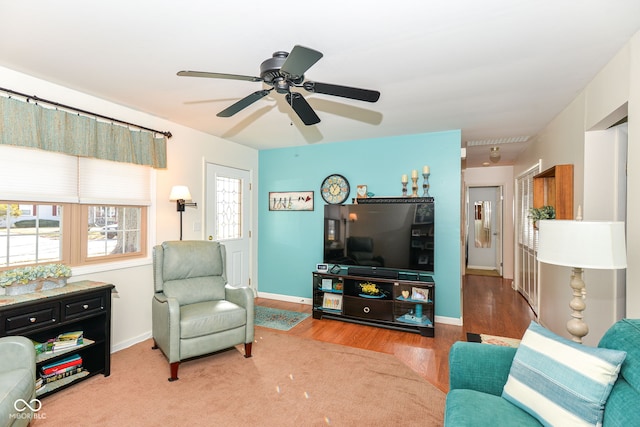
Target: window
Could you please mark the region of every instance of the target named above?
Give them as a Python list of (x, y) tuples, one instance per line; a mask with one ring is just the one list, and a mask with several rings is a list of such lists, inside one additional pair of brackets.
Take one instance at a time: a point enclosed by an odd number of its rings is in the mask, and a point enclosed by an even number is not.
[(142, 238), (144, 230), (142, 221), (144, 208), (132, 206), (82, 206), (83, 218), (87, 219), (87, 238), (83, 239), (86, 246), (85, 261), (101, 259), (105, 257), (116, 257), (142, 253)]
[(9, 199), (0, 202), (0, 269), (22, 265), (52, 262), (60, 262), (74, 266), (146, 256), (148, 206), (151, 200), (150, 189), (150, 167), (70, 156), (57, 153), (0, 145), (0, 180), (8, 184), (3, 189), (3, 195)]
[(5, 267), (26, 264), (54, 262), (62, 260), (62, 240), (60, 218), (61, 209), (58, 205), (41, 204), (25, 205), (14, 203), (0, 203), (0, 256), (1, 260), (0, 267)]

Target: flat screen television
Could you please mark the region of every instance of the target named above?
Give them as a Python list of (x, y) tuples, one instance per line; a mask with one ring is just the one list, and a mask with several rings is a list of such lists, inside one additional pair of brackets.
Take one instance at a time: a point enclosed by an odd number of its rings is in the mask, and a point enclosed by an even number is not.
[(324, 263), (345, 266), (358, 266), (364, 269), (388, 269), (404, 271), (434, 272), (434, 213), (434, 203), (373, 203), (372, 204), (324, 205)]

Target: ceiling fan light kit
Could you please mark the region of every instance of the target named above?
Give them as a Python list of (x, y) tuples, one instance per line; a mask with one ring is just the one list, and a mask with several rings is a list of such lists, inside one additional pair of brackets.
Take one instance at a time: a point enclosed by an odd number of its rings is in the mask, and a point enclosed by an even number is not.
[(300, 92), (291, 91), (291, 87), (302, 88), (308, 92), (341, 97), (368, 102), (376, 102), (380, 96), (380, 92), (366, 89), (309, 81), (305, 81), (303, 74), (323, 56), (321, 52), (298, 45), (295, 45), (291, 52), (279, 51), (273, 53), (272, 57), (262, 62), (259, 77), (211, 72), (193, 71), (181, 71), (177, 73), (178, 76), (199, 77), (238, 80), (254, 82), (262, 82), (272, 88), (257, 91), (245, 97), (218, 113), (217, 117), (230, 117), (266, 96), (274, 89), (277, 93), (284, 94), (288, 103), (305, 125), (313, 125), (319, 123), (320, 119)]
[(499, 147), (495, 146), (490, 148), (490, 153), (489, 157), (491, 162), (496, 163), (500, 161), (501, 157), (501, 155), (499, 151)]

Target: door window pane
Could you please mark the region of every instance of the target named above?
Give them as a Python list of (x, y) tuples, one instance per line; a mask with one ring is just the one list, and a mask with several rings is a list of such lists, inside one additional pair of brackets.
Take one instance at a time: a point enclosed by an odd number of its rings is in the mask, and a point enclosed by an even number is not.
[(216, 179), (216, 231), (218, 240), (238, 239), (242, 237), (242, 220), (241, 216), (242, 208), (242, 181), (241, 179), (218, 176)]

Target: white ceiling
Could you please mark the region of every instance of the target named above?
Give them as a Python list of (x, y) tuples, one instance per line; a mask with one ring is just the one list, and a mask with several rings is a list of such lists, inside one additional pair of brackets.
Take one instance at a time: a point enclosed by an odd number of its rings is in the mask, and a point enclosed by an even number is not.
[[(179, 123), (235, 142), (260, 149), (448, 130), (461, 128), (463, 142), (534, 135), (558, 114), (640, 28), (640, 0), (424, 0), (420, 1), (308, 0), (291, 3), (271, 3), (254, 0), (223, 2), (208, 0), (113, 0), (101, 3), (82, 0), (0, 0), (0, 65)], [(325, 56), (305, 74), (308, 80), (379, 90), (382, 96), (376, 104), (301, 91), (322, 120), (318, 125), (304, 126), (276, 91), (230, 118), (218, 118), (215, 114), (261, 87), (263, 83), (175, 76), (180, 69), (259, 76), (259, 64), (278, 50), (290, 51), (296, 43), (321, 51)], [(481, 144), (467, 148), (467, 167), (479, 166), (488, 159), (489, 146)], [(525, 143), (501, 144), (502, 164), (509, 164)]]

